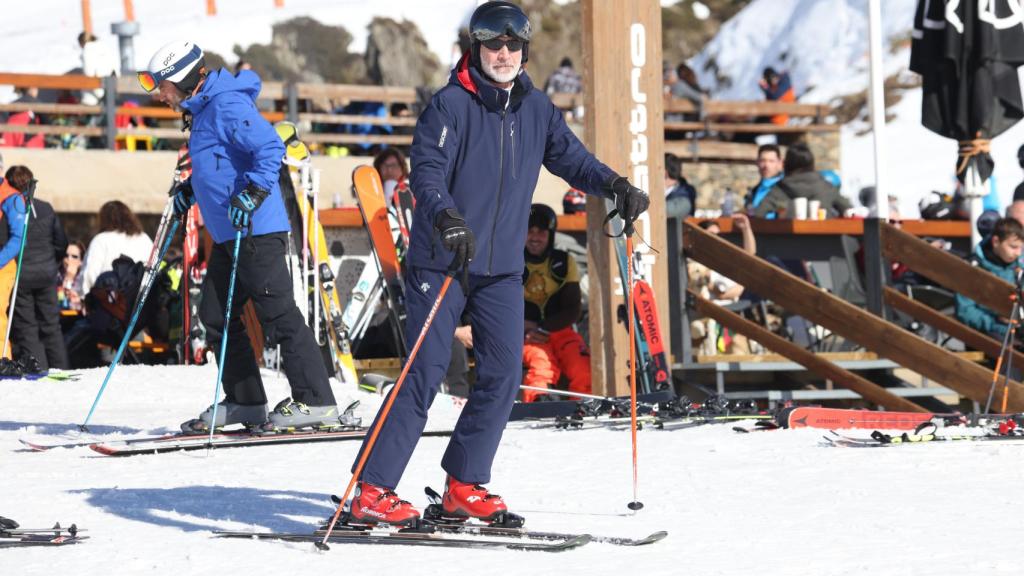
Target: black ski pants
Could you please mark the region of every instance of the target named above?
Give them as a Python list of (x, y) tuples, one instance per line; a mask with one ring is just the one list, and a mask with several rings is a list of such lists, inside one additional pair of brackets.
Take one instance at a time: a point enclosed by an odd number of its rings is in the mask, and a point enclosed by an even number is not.
[[(287, 237), (285, 232), (242, 238), (229, 326), (225, 366), (222, 380), (227, 401), (244, 405), (266, 405), (267, 399), (256, 360), (241, 318), (243, 305), (251, 298), (267, 341), (280, 344), (284, 369), (294, 400), (312, 406), (324, 406), (336, 404), (321, 355), (312, 331), (305, 323), (294, 299), (292, 281), (285, 258)], [(234, 245), (232, 240), (213, 247), (203, 285), (199, 316), (206, 328), (208, 344), (219, 357)]]
[(50, 368), (66, 369), (69, 367), (64, 340), (60, 325), (60, 311), (58, 303), (55, 284), (44, 279), (33, 281), (23, 277), (17, 293), (11, 328), (12, 350), (14, 359), (21, 359), (31, 355), (38, 361), (40, 368), (44, 371)]

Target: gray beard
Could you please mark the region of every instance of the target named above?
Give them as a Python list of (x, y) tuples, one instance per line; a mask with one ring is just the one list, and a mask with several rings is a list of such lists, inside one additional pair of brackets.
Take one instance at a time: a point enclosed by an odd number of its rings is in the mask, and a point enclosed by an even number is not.
[(485, 63), (481, 62), (481, 65), (485, 74), (492, 80), (499, 83), (503, 83), (512, 82), (517, 77), (521, 70), (521, 67), (503, 76), (498, 74), (492, 67)]

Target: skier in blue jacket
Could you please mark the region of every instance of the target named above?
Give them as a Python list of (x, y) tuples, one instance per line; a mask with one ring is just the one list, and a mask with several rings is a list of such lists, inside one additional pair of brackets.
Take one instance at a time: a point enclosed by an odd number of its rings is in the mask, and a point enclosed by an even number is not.
[[(230, 424), (267, 425), (272, 428), (337, 427), (339, 415), (323, 361), (311, 330), (306, 326), (293, 298), (293, 286), (285, 258), (289, 223), (278, 184), (278, 175), (285, 149), (275, 130), (259, 113), (255, 105), (262, 83), (252, 70), (242, 70), (235, 76), (225, 69), (207, 70), (201, 48), (188, 41), (177, 41), (164, 46), (152, 57), (147, 71), (138, 73), (141, 85), (163, 103), (183, 113), (184, 125), (190, 129), (189, 146), (193, 167), (192, 178), (179, 186), (174, 197), (175, 213), (182, 217), (193, 203), (197, 203), (214, 244), (202, 290), (200, 317), (206, 328), (211, 349), (219, 352), (236, 230), (245, 236), (240, 247), (223, 378), (225, 397), (212, 424), (212, 406), (182, 426), (183, 431), (200, 433)], [(268, 417), (267, 400), (251, 344), (239, 316), (246, 301), (251, 299), (267, 338), (279, 344), (292, 395), (278, 404)]]
[(447, 369), (453, 333), (464, 310), (471, 317), (478, 376), (441, 463), (448, 476), (442, 505), (445, 515), (498, 521), (507, 510), (503, 500), (481, 486), (491, 480), (491, 466), (521, 381), (524, 318), (523, 279), (525, 238), (532, 199), (541, 165), (582, 191), (614, 200), (623, 217), (632, 222), (648, 207), (647, 195), (592, 156), (566, 126), (561, 112), (531, 81), (522, 66), (528, 58), (531, 26), (521, 8), (509, 2), (495, 1), (479, 5), (470, 20), (471, 47), (418, 120), (411, 152), (411, 187), (417, 199), (406, 276), (407, 336), (411, 348), (439, 291), (453, 257), (464, 272), (462, 283), (452, 283), (365, 464), (351, 507), (351, 517), (358, 522), (400, 524), (414, 522), (420, 512), (394, 492), (425, 425), (427, 413)]

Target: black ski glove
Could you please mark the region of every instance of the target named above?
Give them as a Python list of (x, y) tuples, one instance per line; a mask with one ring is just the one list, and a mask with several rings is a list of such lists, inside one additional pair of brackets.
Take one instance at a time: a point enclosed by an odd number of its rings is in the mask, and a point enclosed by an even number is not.
[(174, 214), (179, 217), (184, 215), (195, 202), (194, 192), (189, 179), (182, 182), (177, 185), (173, 196)]
[(242, 192), (236, 195), (231, 199), (229, 211), (229, 219), (236, 230), (241, 230), (250, 226), (252, 219), (252, 214), (262, 203), (269, 196), (269, 192), (250, 182)]
[(644, 191), (630, 184), (626, 178), (619, 176), (614, 176), (605, 183), (605, 189), (613, 195), (617, 212), (624, 222), (626, 230), (631, 231), (633, 222), (649, 207), (649, 197)]
[(475, 254), (475, 238), (471, 229), (467, 226), (464, 218), (454, 208), (448, 208), (438, 214), (435, 219), (435, 228), (439, 234), (442, 245), (447, 250), (454, 253), (455, 257), (450, 268), (452, 272), (463, 268), (467, 269)]

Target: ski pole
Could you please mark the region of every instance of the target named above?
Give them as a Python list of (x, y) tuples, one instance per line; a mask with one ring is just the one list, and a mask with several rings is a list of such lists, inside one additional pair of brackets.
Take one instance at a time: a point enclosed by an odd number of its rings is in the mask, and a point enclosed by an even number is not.
[(405, 363), (402, 371), (381, 411), (354, 470), (350, 480), (325, 533), (323, 540), (315, 545), (323, 551), (329, 549), (327, 543), (346, 502), (361, 474), (367, 460), (374, 446), (380, 431), (399, 393), (412, 364), (441, 304), (454, 276), (458, 273), (454, 260), (448, 271), (444, 281)]
[[(1008, 328), (1004, 335), (999, 354), (994, 369), (990, 389), (985, 406), (984, 413), (989, 413), (996, 388), (1004, 356), (1012, 353), (1008, 348), (1011, 336), (1011, 329)], [(1011, 309), (1011, 324), (1019, 313), (1020, 301), (1016, 294), (1012, 294), (1011, 298), (1013, 305)]]
[(37, 181), (32, 179), (27, 187), (25, 200), (26, 204), (25, 217), (23, 225), (22, 235), (16, 267), (16, 273), (8, 308), (6, 332), (4, 338), (2, 352), (0, 352), (0, 357), (6, 357), (9, 344), (15, 306), (22, 267), (23, 257), (26, 245), (30, 216), (33, 210), (32, 201)]
[(242, 237), (242, 230), (237, 230), (233, 250), (232, 265), (230, 273), (228, 291), (225, 309), (225, 320), (221, 336), (221, 343), (217, 379), (216, 377), (211, 423), (209, 433), (209, 446), (213, 447), (213, 437), (216, 426), (216, 420), (218, 401), (220, 394), (221, 381), (226, 359), (226, 347), (228, 338), (232, 304), (239, 258), (239, 249)]
[(134, 329), (146, 300), (157, 275), (157, 271), (159, 264), (163, 259), (179, 225), (179, 219), (174, 219), (164, 238), (156, 260), (152, 266), (137, 300), (131, 318), (121, 342), (84, 422), (79, 427), (82, 432), (88, 431), (87, 426), (110, 379), (133, 335)]
[(627, 301), (628, 330), (629, 334), (630, 388), (631, 410), (630, 408), (631, 424), (632, 461), (633, 485), (633, 499), (627, 506), (630, 510), (637, 511), (643, 508), (643, 503), (638, 500), (638, 466), (636, 405), (637, 407), (636, 376), (636, 349), (634, 345), (635, 337), (635, 324), (636, 316), (634, 311), (632, 258), (634, 254), (632, 222), (627, 222), (625, 227), (626, 239), (626, 249), (628, 257), (627, 273), (628, 283), (625, 294)]
[(1018, 321), (1015, 317), (1011, 319), (1010, 328), (1009, 344), (1006, 355), (1007, 357), (1007, 365), (1003, 385), (1003, 394), (1000, 412), (1005, 414), (1007, 411), (1009, 385), (1012, 372), (1012, 368), (1013, 352), (1015, 340), (1015, 333), (1018, 325)]

